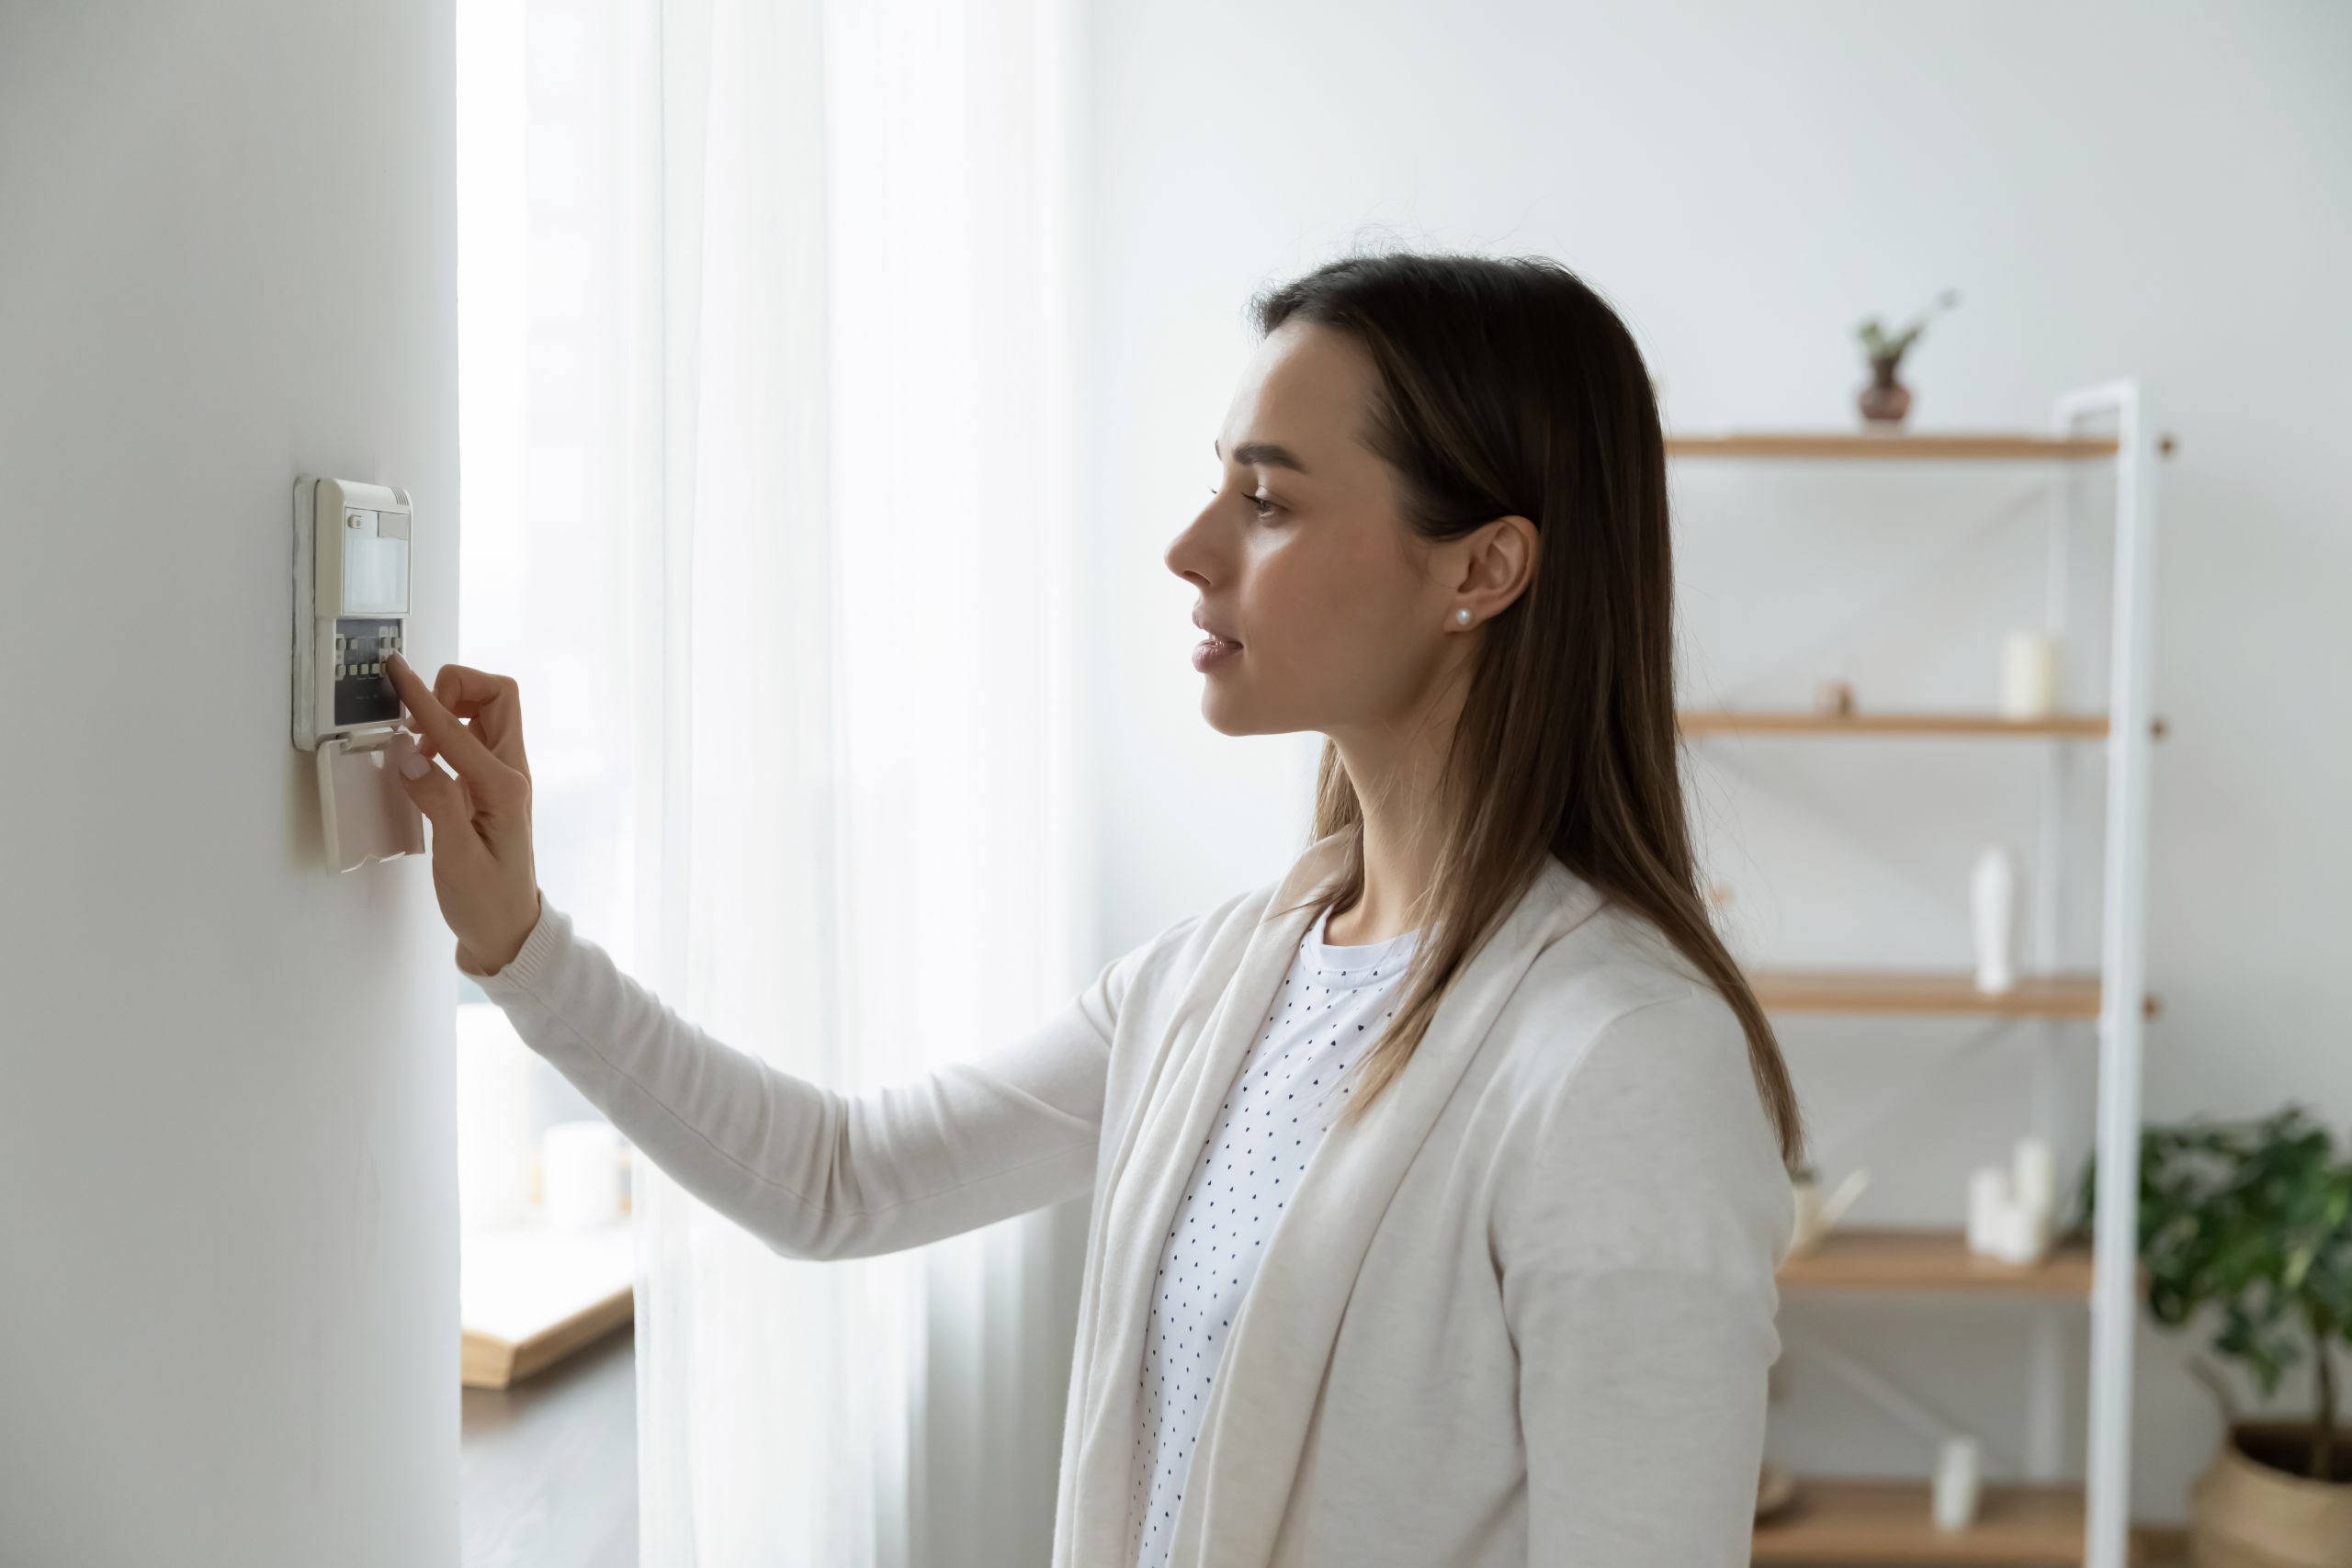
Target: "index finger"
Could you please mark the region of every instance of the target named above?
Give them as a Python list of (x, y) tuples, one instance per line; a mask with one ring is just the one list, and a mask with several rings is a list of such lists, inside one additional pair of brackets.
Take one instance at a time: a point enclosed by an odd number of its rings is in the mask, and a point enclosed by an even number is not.
[(469, 721), (469, 729), (495, 757), (528, 777), (529, 770), (525, 752), (519, 689), (514, 678), (455, 663), (443, 664), (429, 690), (451, 715)]
[(406, 661), (396, 655), (386, 660), (386, 671), (418, 728), (432, 739), (438, 752), (449, 761), (461, 777), (485, 784), (503, 774), (521, 772), (497, 756), (471, 728), (444, 706)]

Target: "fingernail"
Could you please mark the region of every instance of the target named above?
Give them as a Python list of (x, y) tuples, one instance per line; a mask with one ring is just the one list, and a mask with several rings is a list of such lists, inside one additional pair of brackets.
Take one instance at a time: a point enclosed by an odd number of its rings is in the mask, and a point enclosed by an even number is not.
[(412, 750), (401, 756), (399, 762), (400, 769), (404, 775), (412, 780), (422, 778), (431, 766), (428, 761), (419, 753)]

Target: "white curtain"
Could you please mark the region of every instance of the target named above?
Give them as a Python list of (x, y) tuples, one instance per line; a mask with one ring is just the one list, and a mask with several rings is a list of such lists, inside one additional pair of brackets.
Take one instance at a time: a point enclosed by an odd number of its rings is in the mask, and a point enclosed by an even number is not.
[[(467, 491), (531, 510), (534, 625), (567, 598), (608, 608), (568, 630), (597, 671), (591, 733), (533, 735), (535, 764), (554, 777), (560, 746), (625, 750), (633, 766), (609, 866), (614, 946), (639, 977), (713, 1033), (800, 1076), (854, 1094), (992, 1047), (1030, 1028), (1092, 973), (1073, 737), (1064, 139), (1066, 17), (1057, 0), (616, 0), (596, 6), (463, 0), (462, 125), (523, 124), (529, 285), (527, 459)], [(1047, 1554), (1083, 1200), (909, 1254), (824, 1263), (781, 1259), (637, 1162), (641, 1562), (649, 1568), (1036, 1563)]]

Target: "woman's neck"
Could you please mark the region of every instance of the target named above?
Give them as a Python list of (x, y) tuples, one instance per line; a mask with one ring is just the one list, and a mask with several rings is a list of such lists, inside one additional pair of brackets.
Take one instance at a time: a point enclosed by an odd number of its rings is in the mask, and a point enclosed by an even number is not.
[(1363, 886), (1356, 901), (1346, 910), (1333, 913), (1326, 921), (1323, 940), (1331, 945), (1352, 946), (1385, 942), (1418, 928), (1416, 910), (1430, 873), (1426, 858), (1408, 853), (1389, 824), (1368, 812), (1363, 827)]
[(1327, 920), (1325, 940), (1335, 945), (1358, 945), (1387, 941), (1417, 928), (1423, 892), (1433, 877), (1439, 836), (1426, 829), (1440, 782), (1452, 715), (1443, 723), (1409, 726), (1410, 744), (1376, 743), (1361, 735), (1344, 734), (1333, 736), (1356, 794), (1361, 820), (1363, 884), (1354, 905)]

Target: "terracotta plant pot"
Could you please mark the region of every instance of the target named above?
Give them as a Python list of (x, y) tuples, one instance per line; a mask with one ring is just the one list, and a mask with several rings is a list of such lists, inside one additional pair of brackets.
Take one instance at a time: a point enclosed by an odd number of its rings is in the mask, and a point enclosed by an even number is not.
[(2315, 1427), (2311, 1424), (2249, 1424), (2234, 1426), (2215, 1459), (2192, 1487), (2188, 1545), (2191, 1568), (2352, 1568), (2352, 1443), (2339, 1428), (2328, 1481), (2307, 1474)]
[(1886, 428), (1899, 426), (1906, 415), (1911, 402), (1911, 391), (1895, 378), (1900, 361), (1898, 357), (1871, 360), (1872, 379), (1857, 397), (1858, 407), (1864, 419), (1871, 424)]

